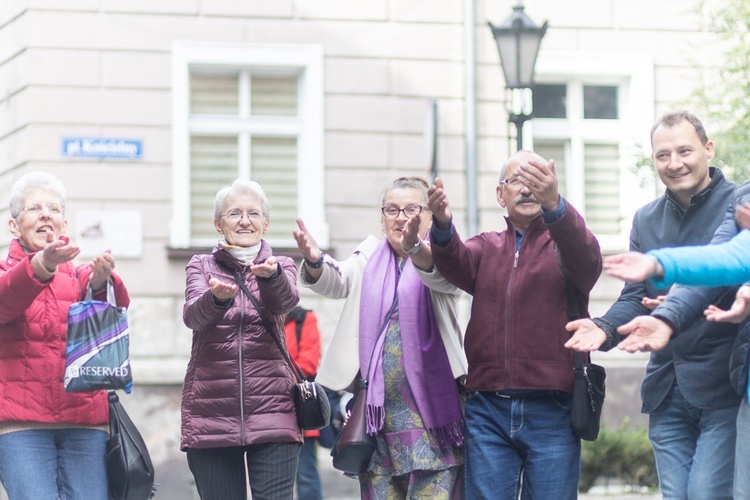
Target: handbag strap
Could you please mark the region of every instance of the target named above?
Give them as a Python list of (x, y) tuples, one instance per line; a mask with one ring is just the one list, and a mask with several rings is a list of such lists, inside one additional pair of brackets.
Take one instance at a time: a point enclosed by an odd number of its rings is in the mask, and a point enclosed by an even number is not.
[[(564, 281), (567, 304), (567, 312), (569, 321), (574, 321), (580, 319), (580, 314), (574, 288), (563, 265), (561, 255), (556, 244), (555, 248), (557, 255), (560, 268)], [(577, 370), (583, 368), (583, 358), (582, 353), (573, 350), (574, 366)]]
[(255, 297), (251, 294), (237, 272), (233, 271), (234, 278), (241, 289), (251, 302), (258, 313), (265, 327), (269, 332), (274, 342), (285, 360), (290, 367), (298, 383), (304, 381), (304, 374), (296, 363), (289, 355), (288, 351), (282, 347), (281, 343), (275, 332), (275, 328), (271, 324), (262, 308)]

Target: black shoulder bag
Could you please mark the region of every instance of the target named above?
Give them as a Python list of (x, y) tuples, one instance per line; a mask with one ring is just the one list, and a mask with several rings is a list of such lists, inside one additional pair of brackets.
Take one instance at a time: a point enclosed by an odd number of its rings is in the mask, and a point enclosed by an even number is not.
[[(602, 408), (605, 396), (605, 383), (606, 373), (604, 367), (591, 363), (590, 359), (584, 365), (582, 353), (574, 351), (574, 382), (571, 411), (571, 420), (574, 431), (582, 440), (594, 441), (598, 438)], [(575, 292), (565, 270), (558, 249), (557, 254), (564, 280), (566, 293), (568, 318), (571, 322), (580, 318)]]
[(293, 393), (298, 425), (302, 430), (318, 430), (330, 424), (331, 412), (329, 400), (324, 388), (317, 382), (306, 380), (301, 370), (288, 353), (287, 349), (283, 347), (265, 313), (256, 299), (251, 294), (238, 274), (234, 272), (235, 280), (256, 309), (265, 327), (269, 332), (278, 349), (294, 374), (296, 381)]

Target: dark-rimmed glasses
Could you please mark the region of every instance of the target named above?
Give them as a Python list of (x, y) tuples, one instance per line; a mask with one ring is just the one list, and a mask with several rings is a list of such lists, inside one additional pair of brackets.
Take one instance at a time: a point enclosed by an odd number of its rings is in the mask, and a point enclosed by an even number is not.
[(424, 209), (428, 208), (420, 205), (409, 205), (404, 208), (399, 208), (395, 206), (386, 206), (381, 208), (381, 212), (386, 219), (397, 219), (400, 213), (403, 212), (407, 218), (409, 218), (421, 213)]

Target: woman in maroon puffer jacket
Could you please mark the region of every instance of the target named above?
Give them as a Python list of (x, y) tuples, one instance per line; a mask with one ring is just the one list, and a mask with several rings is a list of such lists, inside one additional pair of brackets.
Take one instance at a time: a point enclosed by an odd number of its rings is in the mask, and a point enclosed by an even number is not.
[(83, 300), (86, 286), (91, 285), (96, 299), (106, 300), (106, 279), (114, 282), (117, 306), (129, 306), (127, 291), (119, 278), (113, 274), (114, 258), (108, 253), (97, 256), (90, 263), (76, 267), (71, 262), (81, 251), (64, 236), (66, 227), (64, 186), (53, 176), (43, 172), (33, 172), (22, 177), (14, 184), (11, 195), (9, 229), (14, 238), (10, 244), (7, 258), (0, 263), (0, 478), (11, 500), (49, 498), (108, 499), (105, 444), (108, 438), (109, 413), (106, 391), (66, 393), (63, 383), (66, 352), (67, 315), (72, 303)]
[(292, 258), (273, 256), (271, 248), (262, 238), (269, 225), (269, 203), (260, 185), (252, 181), (239, 179), (217, 193), (214, 205), (214, 226), (223, 237), (210, 255), (195, 255), (186, 268), (186, 301), (183, 313), (185, 324), (193, 330), (193, 346), (183, 388), (181, 448), (187, 452), (187, 459), (201, 499), (245, 500), (248, 481), (254, 500), (293, 498), (293, 488), (302, 436), (297, 424), (292, 392), (295, 378), (255, 308), (236, 283), (235, 276), (242, 281), (264, 310), (282, 346), (286, 346), (283, 324), (285, 316), (298, 302), (297, 271)]

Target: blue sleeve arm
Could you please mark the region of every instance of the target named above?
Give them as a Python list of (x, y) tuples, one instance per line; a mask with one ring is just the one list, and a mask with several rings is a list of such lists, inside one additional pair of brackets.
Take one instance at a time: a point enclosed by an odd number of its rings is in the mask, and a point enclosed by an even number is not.
[(703, 246), (690, 246), (674, 248), (664, 248), (652, 251), (647, 254), (656, 258), (664, 268), (664, 276), (660, 279), (652, 279), (653, 284), (660, 288), (667, 287), (674, 283), (689, 285), (714, 286), (726, 286), (738, 284), (750, 280), (750, 230), (743, 230), (728, 242)]

